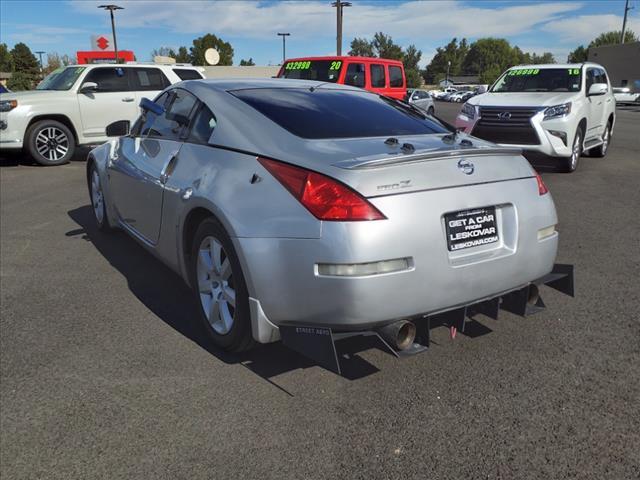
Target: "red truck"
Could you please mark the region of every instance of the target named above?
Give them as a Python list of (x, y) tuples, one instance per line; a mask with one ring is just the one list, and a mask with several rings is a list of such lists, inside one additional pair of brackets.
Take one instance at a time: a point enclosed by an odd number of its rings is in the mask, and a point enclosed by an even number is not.
[(404, 67), (401, 61), (378, 58), (350, 56), (327, 56), (325, 57), (313, 57), (295, 58), (286, 60), (278, 73), (278, 77), (283, 78), (323, 81), (355, 86), (383, 95), (401, 100), (405, 98), (407, 91)]

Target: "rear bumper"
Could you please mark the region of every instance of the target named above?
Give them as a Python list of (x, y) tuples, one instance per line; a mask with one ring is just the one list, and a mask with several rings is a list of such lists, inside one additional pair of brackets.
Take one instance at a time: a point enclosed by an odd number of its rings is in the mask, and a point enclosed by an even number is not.
[[(538, 241), (538, 231), (558, 223), (551, 195), (538, 196), (535, 178), (474, 186), (468, 198), (461, 196), (459, 188), (377, 198), (371, 200), (390, 219), (385, 221), (344, 223), (324, 222), (320, 239), (234, 238), (251, 297), (258, 300), (267, 319), (276, 326), (288, 323), (329, 327), (340, 332), (377, 327), (398, 319), (433, 314), (494, 297), (525, 286), (552, 271), (557, 249), (558, 233)], [(496, 205), (500, 238), (498, 242), (451, 253), (447, 249), (443, 213), (487, 205)], [(354, 277), (319, 275), (317, 264), (354, 264), (411, 258), (408, 268), (392, 273)], [(418, 211), (422, 219), (409, 213)], [(426, 207), (416, 210), (416, 203)], [(444, 212), (439, 205), (448, 205)]]

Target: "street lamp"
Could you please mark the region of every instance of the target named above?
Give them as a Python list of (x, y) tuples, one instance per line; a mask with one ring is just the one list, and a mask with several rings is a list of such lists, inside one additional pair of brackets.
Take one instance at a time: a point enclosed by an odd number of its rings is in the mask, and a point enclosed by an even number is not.
[(449, 71), (451, 63), (449, 60), (447, 63), (447, 68), (446, 83), (445, 87), (449, 87)]
[(47, 52), (43, 51), (36, 51), (35, 53), (39, 55), (40, 66), (41, 72), (42, 74), (43, 68), (43, 64), (42, 55)]
[(115, 30), (114, 11), (123, 9), (125, 8), (115, 5), (112, 4), (108, 5), (101, 5), (97, 7), (109, 11), (111, 20), (112, 32), (114, 44), (115, 56), (116, 64), (119, 63), (117, 43), (116, 35)]
[(336, 7), (337, 21), (337, 50), (337, 56), (342, 56), (342, 35), (343, 13), (343, 7), (348, 7), (352, 6), (352, 3), (347, 1), (336, 1), (331, 4), (332, 7)]
[(282, 62), (283, 66), (286, 58), (286, 48), (285, 43), (286, 37), (292, 35), (289, 33), (277, 33), (278, 36), (282, 36), (283, 46), (283, 58)]

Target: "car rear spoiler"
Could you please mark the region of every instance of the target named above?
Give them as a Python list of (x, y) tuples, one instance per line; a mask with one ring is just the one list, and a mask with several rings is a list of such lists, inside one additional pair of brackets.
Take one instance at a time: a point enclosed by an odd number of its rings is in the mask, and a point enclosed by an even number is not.
[(555, 264), (552, 272), (520, 288), (502, 294), (498, 296), (446, 311), (411, 319), (416, 328), (415, 341), (405, 350), (395, 350), (379, 329), (340, 332), (327, 327), (310, 325), (282, 324), (278, 327), (284, 345), (338, 375), (342, 374), (339, 358), (339, 342), (346, 339), (360, 336), (377, 338), (384, 350), (399, 358), (409, 356), (426, 351), (430, 346), (430, 331), (432, 327), (445, 325), (450, 328), (451, 337), (455, 338), (457, 332), (465, 333), (465, 320), (481, 313), (497, 321), (501, 309), (523, 317), (538, 313), (546, 308), (539, 291), (540, 286), (545, 285), (574, 298), (574, 265)]

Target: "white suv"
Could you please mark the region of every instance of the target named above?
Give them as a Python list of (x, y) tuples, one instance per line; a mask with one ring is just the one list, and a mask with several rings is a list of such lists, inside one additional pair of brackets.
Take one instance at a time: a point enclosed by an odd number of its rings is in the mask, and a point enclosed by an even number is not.
[(101, 143), (107, 140), (105, 129), (110, 123), (120, 120), (134, 121), (139, 114), (138, 104), (143, 97), (154, 97), (167, 86), (185, 80), (204, 78), (200, 68), (183, 64), (94, 64), (63, 67), (51, 73), (32, 91), (6, 93), (0, 94), (0, 149), (26, 149), (37, 162), (44, 165), (58, 165), (67, 162), (73, 155), (76, 146)]
[(506, 71), (493, 85), (488, 92), (469, 99), (456, 119), (456, 127), (477, 137), (501, 144), (519, 147), (526, 151), (539, 152), (560, 159), (563, 170), (571, 172), (577, 168), (579, 157), (587, 150), (591, 156), (605, 157), (614, 128), (616, 103), (606, 71), (602, 66), (592, 63), (577, 64), (552, 64), (517, 66)]

